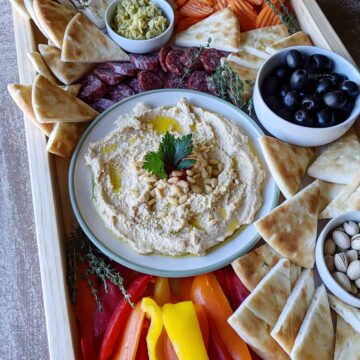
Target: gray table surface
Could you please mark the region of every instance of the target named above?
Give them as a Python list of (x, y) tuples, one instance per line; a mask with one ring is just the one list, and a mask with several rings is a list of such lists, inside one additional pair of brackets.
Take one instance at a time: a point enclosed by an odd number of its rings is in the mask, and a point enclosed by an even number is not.
[[(0, 92), (0, 117), (0, 250), (0, 359), (4, 360), (25, 359), (45, 359), (49, 357), (48, 352), (39, 268), (38, 256), (36, 243), (27, 153), (22, 114), (17, 109), (8, 94), (6, 88), (6, 84), (18, 82), (17, 64), (10, 4), (8, 0), (0, 0), (0, 59)], [(359, 44), (360, 30), (360, 0), (318, 0), (319, 4), (357, 63), (360, 64), (360, 48)]]

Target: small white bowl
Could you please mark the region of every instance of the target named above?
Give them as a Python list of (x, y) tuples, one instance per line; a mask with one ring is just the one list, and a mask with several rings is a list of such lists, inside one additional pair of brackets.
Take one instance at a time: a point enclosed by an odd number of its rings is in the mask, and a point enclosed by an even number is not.
[(118, 34), (112, 29), (111, 25), (115, 12), (117, 6), (121, 1), (115, 1), (109, 5), (106, 11), (105, 16), (105, 20), (107, 31), (109, 35), (121, 48), (130, 53), (134, 53), (141, 54), (149, 53), (157, 50), (167, 43), (171, 36), (173, 32), (174, 26), (174, 12), (171, 6), (167, 1), (163, 0), (152, 0), (163, 12), (169, 21), (169, 26), (163, 33), (158, 36), (151, 39), (143, 40), (139, 40), (129, 39)]
[(325, 257), (323, 247), (328, 234), (333, 230), (344, 223), (344, 222), (352, 220), (353, 221), (360, 222), (360, 211), (351, 211), (332, 219), (323, 230), (320, 234), (316, 246), (316, 264), (318, 272), (323, 282), (330, 291), (336, 296), (346, 303), (355, 307), (360, 308), (360, 299), (354, 296), (341, 287), (335, 280), (332, 275), (329, 271), (325, 262)]
[(283, 141), (300, 146), (320, 146), (331, 142), (342, 136), (353, 124), (360, 113), (360, 95), (358, 96), (351, 114), (347, 120), (335, 126), (324, 128), (317, 128), (300, 126), (290, 122), (280, 117), (271, 110), (265, 102), (261, 94), (261, 87), (264, 80), (277, 66), (285, 63), (285, 57), (287, 52), (293, 48), (309, 56), (315, 54), (322, 54), (327, 56), (334, 62), (334, 68), (332, 71), (346, 75), (350, 80), (360, 84), (360, 74), (357, 68), (347, 60), (341, 56), (331, 51), (321, 48), (313, 46), (295, 46), (281, 50), (267, 59), (258, 72), (253, 95), (254, 107), (257, 116), (261, 124), (272, 134)]

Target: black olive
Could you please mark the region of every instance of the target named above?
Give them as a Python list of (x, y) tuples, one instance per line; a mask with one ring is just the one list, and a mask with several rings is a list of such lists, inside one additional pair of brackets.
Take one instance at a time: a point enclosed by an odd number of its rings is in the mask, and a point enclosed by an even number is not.
[(319, 97), (315, 95), (311, 95), (313, 96), (305, 96), (302, 100), (301, 104), (303, 109), (306, 110), (318, 110), (321, 106), (321, 101)]
[(272, 94), (276, 93), (277, 90), (279, 86), (279, 79), (274, 76), (267, 76), (269, 77), (265, 78), (262, 86), (262, 93), (264, 97), (270, 96)]
[(279, 97), (272, 95), (268, 97), (267, 97), (265, 101), (266, 103), (269, 107), (271, 109), (275, 112), (279, 110), (280, 109), (282, 104), (281, 103), (281, 99)]
[(330, 71), (332, 67), (333, 64), (331, 59), (324, 55), (320, 54), (315, 54), (311, 56), (310, 57), (309, 62), (311, 69), (315, 70), (316, 71)]
[(359, 87), (355, 82), (348, 80), (346, 80), (340, 84), (339, 89), (346, 93), (348, 95), (352, 97), (356, 97), (359, 93)]
[(286, 63), (289, 68), (293, 69), (297, 69), (303, 66), (304, 64), (304, 59), (302, 53), (297, 50), (292, 50), (288, 51), (285, 57)]
[(315, 93), (321, 95), (325, 93), (329, 92), (334, 89), (335, 83), (329, 78), (324, 77), (326, 78), (321, 78), (317, 83), (315, 87)]
[(293, 114), (289, 109), (285, 108), (281, 108), (281, 109), (277, 111), (277, 115), (286, 120), (291, 122), (293, 118)]
[(346, 120), (350, 115), (354, 107), (354, 101), (352, 100), (348, 100), (346, 104), (341, 110), (341, 112), (343, 115), (344, 120)]
[(281, 97), (284, 97), (288, 91), (289, 92), (291, 90), (290, 86), (288, 84), (284, 84), (280, 86), (280, 88), (279, 92)]
[(290, 91), (285, 95), (283, 99), (283, 103), (287, 108), (294, 109), (298, 108), (300, 106), (301, 98), (301, 97), (297, 91), (293, 90), (291, 91)]
[(337, 124), (336, 119), (334, 113), (331, 109), (327, 108), (319, 110), (316, 114), (316, 123), (318, 127), (326, 127), (333, 126)]
[(323, 98), (325, 105), (331, 108), (336, 109), (342, 109), (345, 107), (347, 100), (346, 95), (341, 91), (337, 90), (335, 91), (329, 92), (323, 95)]
[(299, 110), (295, 113), (294, 118), (294, 122), (295, 124), (304, 126), (309, 127), (313, 127), (315, 124), (314, 118), (312, 116), (310, 111), (304, 110)]
[(304, 88), (307, 83), (309, 79), (309, 74), (307, 70), (303, 69), (297, 69), (299, 70), (294, 71), (290, 79), (290, 85), (292, 89), (296, 90), (300, 90)]
[(348, 80), (348, 77), (346, 75), (337, 73), (333, 73), (330, 75), (330, 79), (337, 85), (345, 81), (346, 80)]
[(284, 66), (282, 66), (275, 69), (274, 74), (274, 75), (283, 81), (283, 80), (287, 79), (290, 73), (289, 68)]

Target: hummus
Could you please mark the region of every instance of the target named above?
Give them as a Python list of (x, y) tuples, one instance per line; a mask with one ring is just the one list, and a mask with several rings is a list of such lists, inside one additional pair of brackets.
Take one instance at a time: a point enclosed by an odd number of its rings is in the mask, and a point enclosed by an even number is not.
[[(188, 253), (205, 256), (207, 250), (223, 241), (244, 224), (252, 223), (256, 212), (262, 204), (261, 190), (265, 174), (258, 160), (249, 147), (248, 139), (232, 121), (202, 108), (189, 105), (186, 99), (181, 99), (176, 106), (152, 108), (143, 103), (138, 103), (130, 114), (121, 115), (116, 124), (117, 128), (103, 139), (90, 145), (85, 161), (93, 173), (94, 193), (93, 203), (105, 224), (116, 236), (125, 241), (139, 253), (148, 254), (153, 252), (171, 255), (180, 255)], [(194, 166), (186, 171), (172, 171), (168, 179), (161, 179), (142, 168), (145, 156), (148, 152), (157, 150), (166, 130), (177, 137), (192, 133), (193, 147), (191, 158), (196, 159)]]

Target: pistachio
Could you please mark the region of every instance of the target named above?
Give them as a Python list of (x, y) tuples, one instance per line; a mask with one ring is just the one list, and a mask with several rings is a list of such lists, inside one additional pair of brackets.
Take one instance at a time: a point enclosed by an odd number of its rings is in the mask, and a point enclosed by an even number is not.
[(354, 236), (353, 236), (351, 240), (351, 248), (355, 250), (360, 250), (360, 236), (359, 234)]
[(336, 229), (333, 233), (333, 239), (335, 243), (340, 249), (345, 250), (349, 249), (350, 245), (350, 239), (348, 235), (344, 232), (337, 230)]
[(331, 255), (325, 255), (325, 262), (328, 269), (331, 274), (334, 270), (334, 257)]
[(334, 259), (335, 268), (339, 271), (345, 273), (348, 267), (348, 261), (345, 254), (343, 253), (337, 253), (339, 254), (335, 254)]
[(354, 261), (358, 259), (358, 254), (356, 250), (349, 250), (345, 252), (345, 254), (349, 262), (350, 262)]
[(336, 248), (336, 246), (334, 242), (331, 238), (328, 238), (324, 243), (324, 254), (327, 255), (334, 255)]
[(353, 294), (357, 294), (358, 290), (357, 286), (353, 283), (351, 283), (351, 288), (350, 292)]
[(357, 224), (356, 223), (352, 221), (348, 221), (343, 224), (343, 227), (345, 231), (349, 236), (353, 236), (359, 233), (359, 228)]
[(344, 273), (340, 272), (336, 272), (332, 274), (336, 282), (345, 290), (349, 292), (351, 289), (351, 284), (349, 278)]
[(360, 278), (360, 262), (359, 260), (355, 260), (349, 264), (347, 271), (347, 275), (350, 280), (356, 280)]
[(360, 289), (360, 278), (358, 279), (356, 279), (355, 282), (354, 282), (357, 288)]

